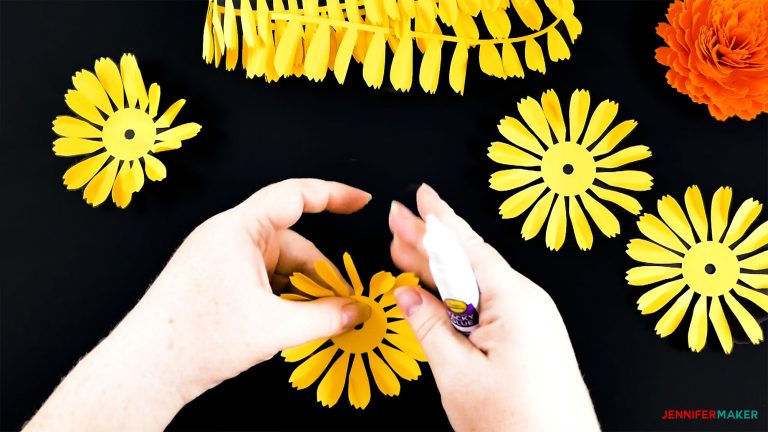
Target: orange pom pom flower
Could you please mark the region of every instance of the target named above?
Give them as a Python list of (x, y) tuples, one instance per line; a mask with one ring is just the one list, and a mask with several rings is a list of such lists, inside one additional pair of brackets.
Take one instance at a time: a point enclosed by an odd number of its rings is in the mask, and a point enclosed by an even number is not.
[(667, 15), (668, 23), (660, 23), (655, 31), (669, 45), (656, 49), (656, 58), (658, 62), (670, 68), (666, 75), (668, 83), (680, 92), (688, 95), (694, 102), (707, 104), (711, 115), (720, 121), (735, 116), (745, 120), (751, 120), (761, 113), (768, 112), (768, 0), (679, 0), (670, 5)]

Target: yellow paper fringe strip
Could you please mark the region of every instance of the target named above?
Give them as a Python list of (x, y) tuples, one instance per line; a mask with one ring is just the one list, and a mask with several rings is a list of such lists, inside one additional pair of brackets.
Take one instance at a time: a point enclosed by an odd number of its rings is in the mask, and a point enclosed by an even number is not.
[[(248, 78), (259, 76), (270, 82), (289, 76), (304, 76), (314, 81), (324, 80), (328, 70), (332, 70), (338, 82), (343, 85), (351, 58), (363, 65), (363, 78), (370, 87), (380, 88), (384, 78), (386, 45), (394, 53), (389, 76), (393, 88), (406, 92), (411, 88), (413, 77), (413, 41), (423, 55), (418, 76), (419, 83), (425, 92), (434, 93), (438, 85), (443, 42), (456, 43), (450, 65), (449, 82), (454, 91), (463, 95), (469, 48), (479, 47), (479, 64), (483, 73), (500, 78), (524, 77), (524, 68), (515, 45), (523, 49), (524, 62), (528, 69), (546, 73), (546, 61), (540, 40), (545, 38), (549, 59), (554, 62), (570, 58), (570, 49), (557, 27), (562, 21), (572, 44), (581, 32), (581, 24), (575, 16), (573, 0), (543, 0), (555, 19), (544, 28), (544, 14), (536, 0), (381, 0), (346, 0), (326, 0), (326, 6), (319, 6), (318, 0), (303, 0), (300, 8), (297, 0), (288, 0), (287, 10), (282, 0), (274, 0), (271, 10), (265, 0), (255, 0), (255, 7), (247, 0), (241, 0), (239, 9), (235, 8), (233, 0), (225, 0), (223, 7), (214, 0), (210, 0), (204, 26), (202, 58), (218, 67), (223, 57), (226, 70), (234, 70), (239, 58)], [(507, 10), (511, 7), (533, 33), (510, 38), (511, 25)], [(481, 38), (476, 19), (480, 15), (491, 38)], [(443, 30), (451, 30), (455, 35), (443, 34)]]

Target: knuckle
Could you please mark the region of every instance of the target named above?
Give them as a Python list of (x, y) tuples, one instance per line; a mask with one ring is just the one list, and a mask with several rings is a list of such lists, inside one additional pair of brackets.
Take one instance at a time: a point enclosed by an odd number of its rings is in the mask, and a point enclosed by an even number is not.
[(430, 339), (434, 337), (434, 335), (441, 324), (441, 319), (444, 319), (444, 317), (437, 314), (429, 314), (418, 322), (415, 326), (411, 324), (416, 335), (418, 340), (422, 341)]

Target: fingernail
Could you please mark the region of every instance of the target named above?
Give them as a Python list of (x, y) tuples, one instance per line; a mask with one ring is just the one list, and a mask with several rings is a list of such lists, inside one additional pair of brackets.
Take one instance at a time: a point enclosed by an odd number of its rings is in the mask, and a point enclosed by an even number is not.
[(394, 293), (395, 298), (400, 309), (406, 317), (410, 317), (421, 305), (423, 301), (420, 294), (412, 287), (402, 287), (395, 290)]
[(428, 195), (428, 196), (433, 198), (440, 199), (439, 195), (437, 193), (432, 187), (425, 183), (421, 183), (423, 184), (419, 187), (425, 192), (422, 192)]
[(391, 203), (390, 209), (390, 213), (394, 215), (399, 215), (401, 214), (403, 205), (397, 201), (393, 200)]
[(345, 328), (350, 328), (366, 321), (371, 317), (371, 307), (365, 304), (357, 302), (353, 302), (342, 306), (342, 326)]

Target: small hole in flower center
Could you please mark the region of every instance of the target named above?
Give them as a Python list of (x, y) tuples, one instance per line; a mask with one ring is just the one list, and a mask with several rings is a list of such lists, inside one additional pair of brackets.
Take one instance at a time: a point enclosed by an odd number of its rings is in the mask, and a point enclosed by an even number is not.
[(363, 328), (364, 324), (365, 323), (361, 323), (357, 325), (353, 328), (356, 330), (361, 330)]
[(570, 164), (565, 164), (563, 167), (563, 172), (567, 175), (569, 175), (573, 173), (574, 171), (574, 167)]
[(135, 135), (135, 134), (134, 130), (130, 129), (127, 129), (124, 134), (125, 138), (129, 140), (133, 139)]
[(710, 264), (706, 264), (704, 269), (707, 274), (714, 274), (716, 270), (716, 268), (713, 264), (709, 263)]

